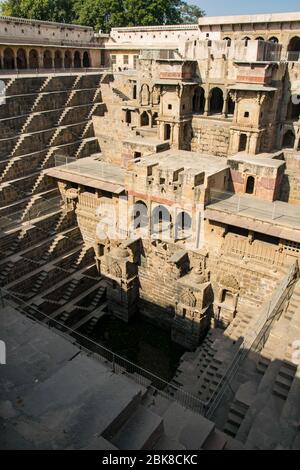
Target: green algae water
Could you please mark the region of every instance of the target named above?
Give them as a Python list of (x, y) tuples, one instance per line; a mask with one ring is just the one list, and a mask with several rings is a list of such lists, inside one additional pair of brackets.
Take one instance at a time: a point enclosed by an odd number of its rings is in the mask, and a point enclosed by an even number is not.
[(185, 350), (171, 341), (170, 333), (155, 326), (140, 317), (133, 320), (128, 324), (111, 316), (107, 316), (101, 320), (92, 333), (91, 338), (98, 343), (124, 358), (145, 369), (165, 380), (169, 381), (173, 378), (179, 363), (181, 357)]

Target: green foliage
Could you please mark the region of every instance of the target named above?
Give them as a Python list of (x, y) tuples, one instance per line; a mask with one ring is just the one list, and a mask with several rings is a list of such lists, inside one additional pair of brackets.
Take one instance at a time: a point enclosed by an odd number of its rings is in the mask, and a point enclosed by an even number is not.
[(1, 14), (11, 16), (22, 17), (32, 19), (37, 19), (46, 21), (50, 21), (68, 23), (73, 22), (75, 17), (74, 8), (74, 0), (5, 0), (1, 6)]
[(5, 15), (66, 23), (75, 23), (94, 27), (96, 31), (100, 29), (106, 33), (113, 27), (121, 26), (177, 24), (184, 23), (196, 23), (198, 17), (204, 14), (203, 10), (195, 5), (188, 4), (181, 0), (4, 0), (1, 5), (1, 14)]
[(186, 24), (193, 24), (197, 23), (198, 18), (201, 17), (205, 16), (205, 12), (199, 7), (197, 5), (189, 4), (185, 2), (181, 2), (180, 12), (181, 14), (181, 23)]

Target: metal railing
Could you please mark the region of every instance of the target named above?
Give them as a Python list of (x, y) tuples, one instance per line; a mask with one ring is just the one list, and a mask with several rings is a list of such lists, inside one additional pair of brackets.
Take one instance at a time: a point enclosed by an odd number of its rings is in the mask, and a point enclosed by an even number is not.
[(231, 213), (237, 213), (241, 215), (249, 216), (256, 219), (271, 220), (279, 223), (289, 221), (290, 221), (295, 229), (297, 223), (300, 229), (300, 206), (293, 205), (280, 201), (267, 201), (259, 198), (252, 195), (219, 190), (210, 190), (210, 202), (206, 205), (206, 209), (216, 209)]
[(256, 351), (261, 350), (267, 337), (266, 327), (270, 326), (280, 308), (288, 295), (288, 289), (296, 280), (299, 273), (298, 263), (295, 262), (274, 293), (270, 301), (266, 303), (255, 325), (249, 330), (249, 334), (245, 337), (238, 350), (220, 379), (215, 391), (206, 402), (148, 371), (119, 355), (68, 326), (46, 314), (14, 293), (3, 288), (0, 289), (0, 295), (2, 306), (9, 305), (20, 310), (28, 317), (49, 328), (55, 328), (55, 332), (74, 344), (91, 357), (105, 364), (115, 373), (125, 375), (132, 379), (141, 385), (170, 400), (178, 402), (184, 407), (204, 416), (211, 418), (227, 390), (242, 362), (251, 350)]
[(278, 311), (289, 294), (289, 288), (299, 275), (299, 267), (297, 262), (294, 262), (289, 271), (273, 294), (272, 298), (263, 305), (262, 311), (253, 327), (248, 330), (248, 334), (243, 340), (238, 351), (234, 356), (224, 375), (221, 379), (218, 387), (210, 399), (206, 404), (206, 417), (211, 418), (219, 405), (242, 362), (250, 351), (257, 351), (261, 350), (265, 343), (268, 335), (267, 336), (266, 326), (270, 327)]
[(50, 329), (54, 328), (56, 333), (65, 339), (70, 341), (89, 356), (105, 364), (113, 373), (124, 375), (152, 391), (156, 395), (161, 395), (169, 400), (178, 402), (185, 408), (190, 409), (199, 414), (205, 415), (205, 403), (197, 397), (190, 394), (173, 384), (168, 382), (117, 354), (59, 321), (42, 312), (36, 307), (26, 302), (14, 293), (3, 288), (0, 288), (0, 296), (2, 307), (9, 305), (15, 309), (19, 309), (28, 317), (42, 325)]

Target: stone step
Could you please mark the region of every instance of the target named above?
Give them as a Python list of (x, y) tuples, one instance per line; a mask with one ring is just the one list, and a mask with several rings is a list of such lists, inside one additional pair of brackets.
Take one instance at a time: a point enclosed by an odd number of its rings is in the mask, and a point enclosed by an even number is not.
[(276, 385), (288, 391), (290, 390), (293, 380), (294, 379), (288, 378), (286, 378), (282, 376), (278, 375), (275, 382)]
[(243, 421), (244, 417), (242, 417), (234, 413), (230, 410), (228, 415), (227, 422), (236, 426), (239, 428), (241, 424)]
[(230, 412), (242, 418), (244, 418), (249, 408), (248, 406), (243, 403), (236, 401), (235, 401), (231, 404), (230, 408)]
[(224, 432), (229, 435), (233, 437), (235, 437), (239, 429), (239, 426), (237, 426), (234, 424), (229, 423), (227, 422), (224, 429)]
[(111, 441), (119, 450), (139, 450), (152, 449), (163, 433), (163, 421), (161, 417), (153, 413), (142, 406), (140, 404), (135, 412), (123, 426), (116, 436)]
[(293, 381), (294, 380), (297, 369), (297, 367), (295, 366), (289, 365), (288, 363), (284, 363), (281, 367), (279, 371), (279, 375), (291, 381)]
[(260, 357), (260, 358), (257, 363), (257, 367), (256, 368), (258, 372), (264, 374), (269, 366), (271, 362), (270, 360), (266, 358)]
[(286, 400), (288, 396), (289, 392), (289, 391), (283, 388), (282, 387), (275, 383), (273, 387), (272, 393), (282, 399)]

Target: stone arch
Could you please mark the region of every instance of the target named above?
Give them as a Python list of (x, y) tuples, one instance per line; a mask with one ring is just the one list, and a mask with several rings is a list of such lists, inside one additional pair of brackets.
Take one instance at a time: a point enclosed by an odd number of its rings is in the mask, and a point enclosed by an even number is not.
[(29, 53), (29, 68), (32, 69), (38, 69), (39, 66), (38, 53), (35, 49), (31, 49)]
[(63, 63), (62, 54), (60, 50), (56, 50), (55, 53), (54, 60), (54, 64), (55, 68), (61, 68), (63, 67)]
[(279, 43), (279, 39), (275, 36), (273, 36), (269, 38), (268, 41), (275, 43)]
[(148, 219), (148, 208), (145, 202), (144, 202), (140, 200), (134, 204), (134, 215), (133, 213), (134, 220), (134, 227), (135, 231), (137, 229), (144, 228), (148, 227), (149, 220)]
[(230, 47), (231, 45), (232, 40), (231, 39), (230, 37), (225, 37), (223, 40), (227, 42), (227, 46)]
[(169, 211), (166, 206), (160, 205), (158, 205), (153, 209), (152, 214), (152, 227), (153, 233), (158, 234), (165, 234), (168, 236), (170, 235), (170, 231), (172, 223), (172, 217)]
[(164, 126), (164, 140), (170, 140), (171, 138), (171, 125), (167, 123)]
[(175, 225), (176, 237), (177, 239), (190, 237), (189, 236), (191, 235), (192, 227), (192, 220), (191, 216), (187, 212), (183, 211), (177, 215)]
[(44, 68), (49, 69), (53, 67), (52, 58), (52, 56), (50, 50), (45, 50), (43, 56), (43, 66)]
[(288, 47), (288, 51), (291, 52), (300, 52), (300, 37), (298, 36), (294, 36), (294, 37), (290, 39)]
[(84, 68), (90, 68), (91, 66), (90, 56), (88, 51), (84, 51), (83, 55), (83, 59), (82, 62)]
[(8, 69), (10, 70), (15, 69), (15, 56), (14, 51), (10, 48), (6, 48), (4, 51), (3, 57), (3, 61), (4, 69)]
[(237, 293), (238, 292), (240, 288), (239, 283), (235, 277), (231, 275), (227, 274), (224, 274), (221, 278), (220, 283), (223, 287), (223, 289), (226, 289), (232, 291), (233, 293)]
[(79, 51), (75, 51), (74, 56), (74, 67), (77, 68), (81, 68), (82, 65), (81, 60), (81, 56)]
[(265, 41), (264, 37), (260, 36), (259, 36), (254, 39), (256, 40)]
[(224, 101), (223, 91), (220, 88), (216, 87), (210, 91), (210, 114), (221, 114), (223, 109)]
[(294, 148), (295, 142), (295, 134), (292, 130), (288, 130), (284, 135), (283, 137), (282, 144), (282, 148)]
[(255, 189), (255, 178), (252, 176), (248, 176), (246, 184), (246, 186), (245, 190), (246, 194), (253, 194)]
[(247, 134), (243, 133), (240, 134), (239, 145), (239, 152), (246, 151), (247, 149), (248, 138)]
[(72, 66), (72, 56), (70, 51), (65, 51), (64, 58), (64, 68), (71, 68)]
[(251, 40), (250, 37), (246, 36), (243, 38), (243, 41), (245, 41), (245, 47), (249, 46), (248, 45), (248, 42)]
[(149, 114), (145, 111), (141, 114), (140, 119), (140, 123), (141, 127), (145, 126), (149, 126)]
[(205, 103), (205, 92), (203, 88), (201, 87), (197, 87), (194, 92), (193, 99), (193, 112), (196, 113), (202, 114), (204, 113)]
[(17, 50), (17, 54), (16, 58), (17, 64), (17, 69), (26, 69), (27, 67), (27, 61), (25, 49), (21, 48)]
[(180, 299), (180, 303), (190, 308), (195, 308), (196, 306), (197, 301), (195, 296), (191, 290), (189, 289), (188, 289), (181, 295)]

